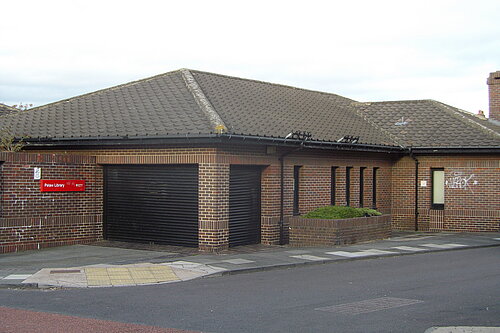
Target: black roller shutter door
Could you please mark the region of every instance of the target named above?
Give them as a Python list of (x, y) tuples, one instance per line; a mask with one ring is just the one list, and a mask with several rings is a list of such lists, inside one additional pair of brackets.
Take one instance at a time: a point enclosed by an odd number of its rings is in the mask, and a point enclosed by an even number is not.
[(229, 212), (229, 246), (234, 246), (260, 243), (261, 227), (261, 208), (260, 204), (261, 168), (253, 166), (231, 166), (230, 173)]
[(119, 165), (119, 166), (105, 166), (105, 238), (111, 240), (164, 244), (193, 247), (198, 247), (198, 165), (157, 165), (153, 166)]

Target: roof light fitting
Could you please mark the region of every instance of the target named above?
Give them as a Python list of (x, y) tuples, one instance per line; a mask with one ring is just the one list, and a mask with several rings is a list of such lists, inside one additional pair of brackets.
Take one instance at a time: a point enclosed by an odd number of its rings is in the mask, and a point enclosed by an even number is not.
[(302, 131), (293, 131), (295, 132), (291, 132), (284, 138), (287, 139), (291, 139), (304, 141), (313, 139), (312, 138), (312, 134), (310, 132)]
[(354, 144), (359, 142), (359, 136), (350, 136), (348, 135), (344, 136), (336, 141), (339, 143), (347, 143)]

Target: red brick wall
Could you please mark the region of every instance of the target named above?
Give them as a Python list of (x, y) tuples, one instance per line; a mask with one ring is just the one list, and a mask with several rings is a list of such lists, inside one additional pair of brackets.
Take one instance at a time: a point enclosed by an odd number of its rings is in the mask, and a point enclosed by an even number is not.
[(491, 73), (487, 81), (488, 86), (489, 90), (489, 117), (495, 120), (500, 121), (500, 70), (495, 72)]
[[(418, 222), (419, 230), (428, 231), (500, 231), (500, 156), (426, 156), (419, 158), (419, 186), (421, 181), (427, 181), (427, 187), (419, 187), (419, 218)], [(415, 163), (408, 156), (395, 163), (393, 170), (393, 229), (414, 230), (414, 185)], [(445, 174), (445, 199), (444, 210), (431, 209), (431, 168), (444, 168)]]
[[(0, 153), (0, 161), (3, 161), (0, 172), (1, 182), (0, 247), (0, 253), (39, 248), (53, 246), (86, 243), (100, 239), (102, 235), (102, 169), (95, 164), (95, 158), (80, 156), (45, 154)], [(80, 179), (86, 181), (86, 192), (40, 192), (40, 181), (33, 179), (34, 167), (42, 168), (42, 179)]]
[[(261, 188), (261, 243), (266, 244), (279, 244), (280, 198), (280, 167), (279, 156), (294, 149), (282, 148), (268, 154), (265, 146), (247, 146), (213, 145), (211, 146), (192, 148), (184, 146), (161, 149), (112, 149), (71, 151), (72, 154), (96, 156), (97, 164), (199, 164), (200, 168), (199, 177), (200, 185), (199, 200), (199, 248), (206, 251), (219, 251), (228, 247), (228, 194), (229, 169), (231, 164), (263, 165)], [(372, 190), (371, 183), (373, 167), (379, 167), (378, 176), (378, 194), (377, 207), (384, 212), (390, 211), (391, 181), (390, 183), (392, 161), (382, 154), (366, 154), (343, 152), (323, 152), (303, 150), (285, 156), (284, 207), (284, 217), (293, 215), (293, 166), (302, 164), (300, 194), (300, 213), (302, 214), (318, 207), (330, 204), (330, 171), (332, 166), (338, 166), (336, 193), (339, 205), (345, 204), (345, 166), (352, 166), (351, 183), (351, 205), (359, 206), (359, 167), (365, 167), (365, 192), (364, 206), (372, 207)], [(287, 241), (289, 228), (285, 220), (284, 227), (284, 240)]]
[(388, 238), (391, 236), (391, 215), (381, 215), (383, 216), (354, 218), (350, 219), (308, 219), (300, 217), (293, 217), (289, 218), (290, 228), (290, 245), (295, 246), (331, 246), (356, 243)]
[[(312, 153), (294, 155), (286, 159), (290, 169), (290, 177), (293, 177), (293, 165), (302, 165), (300, 172), (300, 179), (299, 202), (300, 214), (304, 214), (321, 206), (330, 205), (331, 199), (331, 167), (336, 165), (336, 205), (346, 205), (346, 167), (352, 167), (350, 173), (350, 206), (360, 207), (360, 187), (360, 168), (365, 166), (364, 175), (364, 194), (363, 207), (373, 208), (372, 188), (373, 168), (377, 166), (377, 201), (376, 206), (381, 212), (389, 213), (391, 208), (391, 172), (392, 162), (389, 158), (377, 154), (338, 152), (328, 154)], [(293, 193), (293, 180), (288, 191)], [(290, 197), (290, 205), (294, 199)]]
[[(302, 166), (300, 173), (299, 210), (303, 214), (318, 207), (330, 204), (331, 166), (337, 166), (336, 204), (345, 206), (345, 183), (346, 167), (351, 167), (350, 206), (359, 206), (359, 169), (364, 166), (364, 207), (373, 207), (372, 186), (373, 168), (377, 167), (377, 208), (384, 213), (391, 213), (394, 229), (412, 230), (414, 221), (414, 161), (408, 157), (395, 161), (385, 154), (302, 150), (293, 152), (286, 147), (268, 153), (265, 146), (245, 146), (213, 145), (194, 148), (180, 146), (162, 149), (112, 149), (77, 151), (64, 155), (67, 161), (57, 160), (23, 162), (7, 161), (4, 165), (7, 177), (10, 173), (14, 178), (5, 179), (13, 187), (8, 190), (9, 196), (2, 198), (7, 208), (1, 217), (30, 218), (48, 216), (77, 216), (82, 212), (90, 212), (102, 219), (102, 176), (100, 167), (93, 164), (94, 159), (97, 164), (196, 164), (200, 165), (199, 180), (199, 241), (200, 249), (207, 251), (219, 251), (228, 247), (228, 189), (230, 164), (263, 165), (261, 189), (261, 239), (264, 244), (279, 244), (280, 198), (280, 164), (279, 157), (288, 152), (284, 159), (285, 180), (284, 185), (284, 217), (290, 217), (293, 213), (293, 168), (298, 165)], [(486, 231), (498, 231), (499, 209), (498, 195), (499, 183), (499, 157), (470, 156), (466, 157), (418, 157), (421, 161), (419, 179), (428, 181), (428, 187), (419, 189), (420, 200), (419, 209), (419, 226), (421, 230)], [(38, 163), (54, 166), (48, 175), (59, 178), (95, 177), (92, 181), (97, 186), (88, 193), (45, 197), (38, 193), (33, 200), (22, 199), (27, 210), (19, 210), (19, 200), (16, 195), (27, 196), (33, 191), (32, 169)], [(446, 188), (445, 211), (430, 210), (430, 168), (444, 167), (447, 178), (459, 172), (467, 177), (473, 174), (477, 183), (466, 189)], [(25, 179), (18, 184), (15, 175), (19, 172)], [(286, 242), (289, 230), (286, 218), (284, 228)], [(43, 156), (34, 154), (20, 154), (19, 156)], [(98, 228), (102, 227), (99, 219)]]

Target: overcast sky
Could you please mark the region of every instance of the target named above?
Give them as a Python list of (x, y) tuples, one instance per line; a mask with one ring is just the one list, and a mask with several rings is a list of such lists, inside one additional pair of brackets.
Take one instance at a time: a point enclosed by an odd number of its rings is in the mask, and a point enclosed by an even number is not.
[(81, 1), (29, 1), (17, 0), (1, 2), (0, 37), (0, 102), (11, 105), (21, 102), (39, 105), (181, 68), (189, 68), (335, 93), (360, 101), (372, 101), (418, 99), (434, 99), (475, 113), (480, 109), (488, 111), (488, 96), (486, 80), (489, 73), (500, 69), (500, 0), (441, 1), (395, 1), (374, 0), (368, 1), (275, 1), (271, 0), (231, 1), (206, 0), (202, 1), (126, 1), (89, 0)]

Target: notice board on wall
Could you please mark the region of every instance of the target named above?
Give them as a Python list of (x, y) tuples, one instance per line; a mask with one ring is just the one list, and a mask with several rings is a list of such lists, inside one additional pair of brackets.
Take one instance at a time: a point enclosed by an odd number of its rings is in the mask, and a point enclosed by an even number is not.
[(81, 191), (85, 191), (85, 180), (43, 180), (43, 178), (40, 182), (40, 192), (68, 192)]

